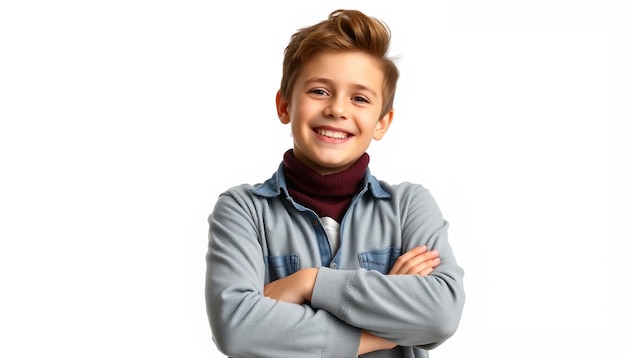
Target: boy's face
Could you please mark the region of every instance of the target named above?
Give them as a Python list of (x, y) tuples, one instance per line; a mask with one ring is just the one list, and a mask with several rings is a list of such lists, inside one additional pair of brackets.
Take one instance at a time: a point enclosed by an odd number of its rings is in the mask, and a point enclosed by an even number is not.
[(295, 157), (314, 170), (323, 175), (339, 172), (349, 167), (357, 161), (367, 149), (372, 139), (381, 140), (392, 120), (393, 110), (380, 117), (383, 103), (383, 73), (374, 58), (362, 52), (346, 52), (334, 53), (322, 52), (315, 55), (302, 69), (294, 84), (292, 98), (286, 99), (277, 94), (276, 102), (278, 115), (283, 124), (291, 123)]

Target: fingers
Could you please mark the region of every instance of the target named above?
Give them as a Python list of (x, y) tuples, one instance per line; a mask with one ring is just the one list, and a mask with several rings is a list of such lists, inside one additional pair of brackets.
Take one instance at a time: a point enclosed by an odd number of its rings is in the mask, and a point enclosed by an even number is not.
[(399, 257), (398, 258), (389, 272), (389, 274), (399, 274), (400, 269), (410, 260), (426, 252), (427, 250), (426, 246), (418, 246), (408, 251)]
[(437, 267), (440, 263), (439, 254), (437, 250), (427, 251), (426, 246), (420, 246), (406, 252), (397, 259), (389, 273), (390, 274), (404, 274), (425, 276), (431, 273), (435, 267)]
[[(419, 257), (414, 260), (410, 261), (405, 264), (399, 269), (397, 274), (404, 274), (411, 275), (420, 274), (422, 277), (432, 272), (433, 269), (440, 264), (440, 259), (437, 257), (429, 259), (424, 259), (424, 261), (416, 261), (422, 259), (422, 257)], [(424, 256), (428, 255), (429, 256), (432, 254), (426, 253)]]
[(434, 268), (433, 267), (429, 267), (417, 273), (417, 275), (421, 276), (423, 277), (428, 275), (433, 272)]
[(415, 268), (408, 271), (407, 274), (417, 274), (421, 276), (426, 276), (431, 273), (434, 269), (436, 267), (440, 264), (440, 260), (438, 257), (430, 260), (420, 265), (424, 265), (425, 268), (421, 269), (419, 268)]

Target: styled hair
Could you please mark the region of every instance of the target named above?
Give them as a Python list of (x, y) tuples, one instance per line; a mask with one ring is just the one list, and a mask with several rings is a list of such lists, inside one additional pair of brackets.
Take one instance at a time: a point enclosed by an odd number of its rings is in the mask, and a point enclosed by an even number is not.
[(315, 54), (322, 51), (334, 52), (361, 51), (373, 57), (378, 60), (384, 75), (383, 90), (383, 104), (381, 117), (393, 108), (393, 104), (397, 81), (399, 77), (399, 71), (395, 63), (387, 54), (391, 38), (391, 32), (387, 25), (382, 21), (364, 14), (356, 10), (334, 10), (327, 19), (314, 25), (300, 29), (292, 35), (289, 43), (284, 52), (283, 69), (280, 91), (282, 97), (288, 99), (292, 95), (293, 85), (302, 68), (311, 58)]

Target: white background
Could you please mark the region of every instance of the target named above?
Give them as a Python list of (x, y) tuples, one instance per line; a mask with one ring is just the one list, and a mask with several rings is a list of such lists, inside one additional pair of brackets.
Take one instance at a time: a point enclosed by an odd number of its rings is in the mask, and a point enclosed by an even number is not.
[(0, 9), (0, 357), (203, 357), (219, 355), (211, 340), (204, 304), (204, 274), (208, 227), (206, 220), (219, 193), (234, 184), (263, 181), (273, 173), (291, 143), (288, 128), (277, 121), (273, 100), (280, 80), (282, 52), (293, 31), (323, 19), (335, 8), (356, 8), (387, 22), (393, 34), (392, 52), (401, 70), (394, 123), (385, 139), (370, 146), (372, 172), (389, 182), (417, 181), (431, 190), (451, 224), (450, 238), (460, 264), (466, 269), (467, 304), (457, 335), (431, 353), (432, 358), (575, 357), (624, 357), (624, 262), (620, 247), (624, 240), (624, 130), (626, 89), (625, 12), (621, 1), (271, 1), (125, 1), (2, 1)]

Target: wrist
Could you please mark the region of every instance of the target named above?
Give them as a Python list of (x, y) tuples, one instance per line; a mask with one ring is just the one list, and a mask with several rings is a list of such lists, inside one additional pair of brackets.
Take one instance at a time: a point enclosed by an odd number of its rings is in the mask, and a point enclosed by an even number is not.
[(359, 344), (358, 353), (359, 355), (368, 353), (379, 350), (386, 350), (394, 348), (397, 344), (363, 330), (361, 333), (361, 339)]
[(314, 290), (316, 278), (319, 271), (319, 268), (307, 268), (306, 270), (305, 268), (306, 280), (308, 289), (305, 292), (305, 299), (306, 301), (311, 302), (313, 290)]

